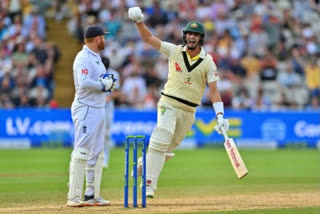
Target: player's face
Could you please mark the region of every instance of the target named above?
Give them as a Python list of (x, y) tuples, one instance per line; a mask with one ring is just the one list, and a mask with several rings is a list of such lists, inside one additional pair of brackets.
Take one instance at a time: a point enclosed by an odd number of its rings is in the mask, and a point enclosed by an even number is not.
[(105, 46), (105, 41), (104, 36), (100, 36), (99, 39), (98, 48), (100, 51), (104, 50)]
[(201, 39), (201, 35), (198, 33), (191, 32), (187, 32), (186, 36), (187, 44), (188, 49), (193, 50), (196, 48), (199, 43), (200, 39)]

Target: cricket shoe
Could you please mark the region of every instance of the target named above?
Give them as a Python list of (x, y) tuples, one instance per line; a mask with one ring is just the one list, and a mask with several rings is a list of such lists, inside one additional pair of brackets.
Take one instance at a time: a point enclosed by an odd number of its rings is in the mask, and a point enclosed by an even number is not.
[(83, 201), (81, 201), (80, 197), (76, 196), (78, 197), (73, 198), (75, 199), (69, 200), (67, 202), (67, 206), (70, 207), (80, 207), (84, 206)]
[(153, 188), (151, 187), (153, 186), (146, 186), (146, 198), (152, 198), (150, 199), (154, 198), (154, 194), (155, 192)]
[(107, 206), (111, 204), (111, 202), (107, 200), (106, 200), (101, 197), (94, 198), (94, 196), (89, 196), (85, 195), (85, 199), (83, 203), (83, 206)]

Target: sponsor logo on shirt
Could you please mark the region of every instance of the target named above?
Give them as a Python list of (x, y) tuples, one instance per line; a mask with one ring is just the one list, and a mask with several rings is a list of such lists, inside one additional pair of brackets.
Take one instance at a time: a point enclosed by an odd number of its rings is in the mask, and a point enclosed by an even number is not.
[(88, 73), (88, 69), (81, 69), (81, 74), (87, 75)]
[(166, 112), (166, 108), (162, 107), (160, 108), (161, 114), (162, 115)]
[(175, 67), (177, 72), (182, 72), (182, 70), (177, 62), (176, 64), (175, 62)]
[(192, 84), (191, 79), (190, 75), (189, 77), (188, 75), (185, 79), (184, 83), (191, 85)]

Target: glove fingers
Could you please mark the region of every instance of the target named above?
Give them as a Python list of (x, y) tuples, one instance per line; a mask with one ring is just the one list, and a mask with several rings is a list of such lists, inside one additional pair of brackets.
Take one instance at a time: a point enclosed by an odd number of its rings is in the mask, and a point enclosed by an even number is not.
[(221, 126), (217, 125), (216, 124), (215, 129), (218, 133), (219, 134), (223, 133), (221, 131)]

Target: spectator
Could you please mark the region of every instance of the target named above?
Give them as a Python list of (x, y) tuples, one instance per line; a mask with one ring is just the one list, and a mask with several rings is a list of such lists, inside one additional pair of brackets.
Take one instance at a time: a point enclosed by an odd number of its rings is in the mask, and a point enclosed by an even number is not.
[(320, 67), (318, 63), (317, 65), (317, 60), (315, 56), (311, 58), (306, 66), (305, 70), (306, 76), (306, 83), (308, 88), (311, 95), (311, 96), (315, 96), (319, 97), (320, 95)]
[(146, 9), (146, 13), (149, 15), (149, 19), (148, 21), (149, 25), (153, 28), (157, 27), (157, 25), (166, 25), (168, 22), (166, 11), (163, 10), (160, 6), (160, 1), (156, 0), (152, 2), (154, 3), (153, 4), (152, 7)]
[(290, 53), (291, 55), (291, 62), (293, 66), (294, 71), (303, 76), (304, 76), (304, 60), (301, 54), (301, 51), (298, 45), (294, 45), (291, 49)]
[(310, 100), (311, 100), (310, 103), (306, 108), (308, 110), (320, 110), (320, 105), (319, 96), (312, 96)]
[(262, 81), (272, 81), (276, 80), (278, 71), (277, 70), (277, 60), (273, 55), (271, 51), (271, 49), (267, 49), (265, 54), (261, 60), (261, 64), (259, 65), (261, 66), (260, 71), (260, 77)]
[(28, 66), (29, 62), (29, 53), (27, 53), (25, 49), (25, 45), (22, 37), (18, 37), (16, 41), (16, 45), (13, 51), (12, 57), (12, 61), (14, 66), (21, 66), (25, 67)]
[(49, 57), (49, 55), (47, 51), (45, 43), (40, 37), (36, 36), (33, 39), (34, 44), (34, 48), (32, 52), (32, 53), (40, 64), (43, 65), (45, 65)]
[(287, 62), (285, 67), (284, 70), (280, 71), (279, 72), (277, 79), (278, 82), (284, 87), (289, 88), (297, 86), (300, 84), (301, 84), (301, 76), (295, 72), (294, 71), (291, 63), (289, 62)]
[(26, 37), (32, 33), (33, 32), (34, 32), (42, 39), (46, 37), (46, 23), (44, 18), (43, 15), (40, 14), (40, 8), (36, 5), (32, 7), (32, 9), (31, 13), (26, 16), (23, 22), (23, 29), (22, 34), (25, 38)]
[(232, 107), (235, 109), (251, 109), (254, 103), (253, 99), (250, 96), (247, 89), (245, 87), (241, 87), (239, 92), (238, 95), (235, 96), (232, 101)]
[(143, 106), (144, 98), (145, 97), (147, 93), (147, 89), (145, 81), (139, 74), (139, 70), (137, 70), (137, 66), (135, 69), (134, 67), (129, 77), (125, 79), (123, 83), (122, 92), (126, 97), (126, 99), (131, 106), (136, 107), (141, 107)]

